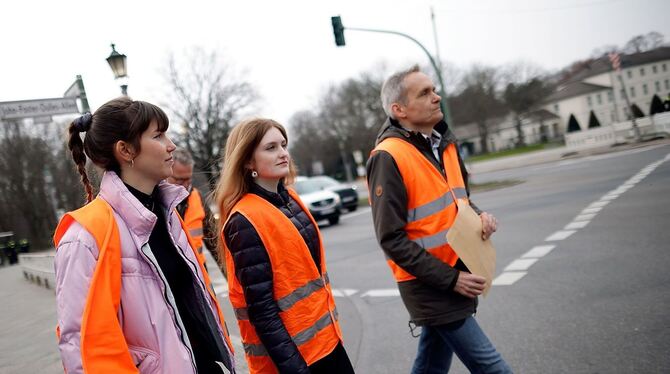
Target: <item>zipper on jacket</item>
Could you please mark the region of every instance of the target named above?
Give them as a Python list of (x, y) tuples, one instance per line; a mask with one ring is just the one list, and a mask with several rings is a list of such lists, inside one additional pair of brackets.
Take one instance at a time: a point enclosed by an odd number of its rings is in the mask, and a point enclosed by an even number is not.
[[(166, 303), (171, 310), (174, 316), (173, 321), (180, 333), (180, 337), (189, 354), (194, 373), (198, 373), (193, 351), (184, 326), (178, 311), (174, 297), (170, 298), (168, 291), (167, 281), (164, 276), (147, 242), (141, 246), (140, 251), (154, 268), (155, 271), (161, 281), (163, 296)], [(148, 248), (148, 254), (146, 249), (146, 248)]]
[[(214, 316), (214, 320), (220, 318), (217, 311), (212, 303), (211, 297), (203, 280), (198, 274), (198, 269), (200, 267), (195, 264), (184, 254), (184, 250), (177, 244), (172, 234), (171, 230), (167, 230), (171, 241), (178, 250), (180, 255), (189, 265), (189, 267), (194, 274), (192, 274), (198, 281), (205, 300), (211, 312)], [(230, 359), (231, 365), (235, 365), (234, 357), (231, 351), (231, 347), (228, 347), (225, 333), (223, 330), (223, 325), (224, 321), (219, 321), (216, 327), (222, 340), (222, 342)]]

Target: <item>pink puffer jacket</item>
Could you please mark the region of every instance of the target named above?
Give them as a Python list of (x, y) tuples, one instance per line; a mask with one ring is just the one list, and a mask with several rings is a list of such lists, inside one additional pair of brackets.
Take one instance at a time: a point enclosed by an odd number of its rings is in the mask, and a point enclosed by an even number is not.
[[(122, 275), (121, 304), (118, 315), (132, 358), (141, 373), (195, 373), (195, 361), (183, 326), (174, 313), (177, 308), (166, 281), (157, 270), (158, 266), (147, 243), (157, 218), (135, 198), (116, 174), (108, 171), (103, 175), (99, 196), (113, 208), (120, 235), (122, 256)], [(81, 321), (91, 278), (96, 265), (98, 250), (95, 240), (80, 224), (74, 222), (60, 241), (55, 258), (57, 310), (60, 333), (59, 347), (64, 367), (68, 373), (83, 373), (79, 344)], [(167, 220), (169, 230), (177, 248), (184, 249), (181, 253), (199, 280), (200, 287), (214, 316), (219, 323), (218, 328), (221, 338), (225, 340), (216, 308), (205, 287), (204, 278), (175, 211), (176, 205), (189, 195), (183, 187), (162, 182), (159, 186), (162, 203), (171, 213)], [(234, 356), (228, 351), (232, 361)]]

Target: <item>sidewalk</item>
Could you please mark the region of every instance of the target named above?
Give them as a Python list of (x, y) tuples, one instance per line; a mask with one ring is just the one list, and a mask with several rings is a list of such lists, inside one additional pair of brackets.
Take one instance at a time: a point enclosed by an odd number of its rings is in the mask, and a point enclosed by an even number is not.
[(0, 299), (3, 305), (0, 315), (0, 326), (2, 326), (2, 338), (0, 338), (0, 373), (63, 373), (55, 332), (56, 323), (56, 310), (54, 290), (38, 286), (24, 279), (22, 268), (18, 265), (0, 268)]
[(491, 160), (469, 163), (466, 159), (466, 164), (471, 174), (479, 174), (489, 172), (528, 166), (561, 160), (579, 158), (594, 155), (616, 152), (630, 149), (662, 144), (670, 144), (670, 139), (660, 139), (658, 140), (649, 141), (638, 143), (632, 143), (616, 146), (610, 146), (574, 151), (568, 150), (566, 146), (544, 150), (532, 152), (514, 156), (502, 157)]
[[(9, 373), (63, 373), (55, 332), (57, 321), (56, 315), (55, 282), (50, 283), (50, 288), (44, 287), (44, 282), (39, 285), (26, 279), (23, 274), (24, 268), (20, 264), (0, 268), (0, 302), (3, 306), (0, 316), (0, 326), (2, 333), (0, 340), (0, 374)], [(226, 280), (209, 252), (205, 250), (210, 277), (224, 314), (235, 350), (237, 372), (241, 374), (248, 373), (248, 370), (233, 310), (227, 298), (228, 293)], [(52, 260), (48, 266), (38, 266), (38, 272), (32, 273), (42, 275), (41, 268), (52, 268)], [(55, 250), (32, 254), (53, 256)]]

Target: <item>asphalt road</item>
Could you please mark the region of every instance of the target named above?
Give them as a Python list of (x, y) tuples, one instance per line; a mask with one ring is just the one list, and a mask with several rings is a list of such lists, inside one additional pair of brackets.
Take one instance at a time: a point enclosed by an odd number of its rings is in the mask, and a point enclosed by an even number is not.
[[(519, 373), (670, 373), (670, 292), (667, 288), (670, 283), (670, 231), (668, 227), (670, 220), (670, 145), (662, 145), (473, 176), (476, 182), (510, 179), (524, 180), (522, 184), (472, 195), (473, 201), (499, 218), (500, 227), (494, 238), (498, 259), (496, 284), (487, 298), (481, 299), (477, 319), (513, 369)], [(358, 373), (409, 373), (418, 340), (411, 336), (407, 325), (408, 315), (397, 293), (397, 288), (374, 237), (369, 207), (343, 216), (340, 225), (322, 227), (330, 278), (336, 294), (346, 347)], [(56, 373), (61, 371), (53, 329), (55, 321), (54, 293), (26, 282), (17, 267), (0, 269), (0, 373)], [(221, 291), (222, 301), (232, 335), (239, 335), (225, 293)], [(455, 358), (452, 373), (468, 372)]]
[[(670, 159), (669, 145), (632, 150), (474, 176), (477, 182), (506, 179), (519, 179), (525, 182), (515, 186), (472, 195), (473, 202), (500, 218), (500, 230), (494, 236), (498, 259), (497, 274), (535, 247), (552, 250), (543, 256), (531, 256), (513, 266), (524, 271), (506, 271), (512, 275), (525, 273), (514, 284), (494, 286), (489, 296), (481, 301), (477, 318), (496, 346), (517, 373), (670, 373), (670, 293), (668, 289), (670, 258), (670, 233), (667, 227), (670, 222)], [(335, 288), (357, 293), (339, 300), (338, 308), (346, 310), (342, 315), (346, 346), (360, 373), (409, 373), (418, 341), (410, 336), (405, 308), (398, 296), (381, 296), (395, 287), (380, 250), (373, 239), (370, 214), (364, 213), (344, 220), (340, 226), (323, 229), (327, 249), (329, 272)], [(452, 372), (468, 372), (455, 359)], [(657, 167), (638, 174), (651, 163)]]

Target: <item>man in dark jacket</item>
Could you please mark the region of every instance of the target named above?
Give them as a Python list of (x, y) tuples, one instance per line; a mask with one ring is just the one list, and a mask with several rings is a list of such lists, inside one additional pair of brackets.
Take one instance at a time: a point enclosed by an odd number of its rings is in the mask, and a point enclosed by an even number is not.
[[(455, 352), (471, 372), (492, 373), (509, 373), (511, 370), (473, 318), (477, 304), (477, 296), (483, 292), (486, 280), (480, 276), (471, 274), (461, 260), (451, 252), (452, 265), (443, 257), (433, 255), (423, 241), (408, 237), (408, 226), (415, 218), (409, 210), (410, 203), (433, 188), (448, 188), (448, 194), (422, 207), (421, 215), (428, 221), (432, 215), (450, 215), (449, 222), (453, 221), (455, 198), (469, 197), (467, 172), (455, 146), (456, 139), (443, 120), (443, 114), (440, 110), (440, 99), (430, 78), (416, 66), (391, 76), (384, 83), (381, 93), (383, 107), (389, 117), (378, 135), (377, 147), (366, 164), (374, 224), (378, 240), (394, 272), (402, 299), (410, 315), (410, 323), (422, 326), (420, 342), (412, 373), (447, 372)], [(470, 204), (480, 216), (483, 224), (482, 236), (485, 240), (496, 230), (497, 222), (493, 216), (480, 210), (470, 202)], [(436, 172), (443, 178), (442, 187), (423, 184), (419, 190), (403, 173), (411, 173), (413, 177), (428, 180), (437, 176)], [(386, 147), (379, 145), (389, 139), (399, 139), (412, 147), (396, 147), (390, 153), (387, 141)], [(448, 227), (429, 228), (437, 233), (430, 239), (445, 241), (441, 246), (448, 248), (444, 233)], [(398, 153), (398, 149), (407, 150), (411, 157)], [(422, 161), (407, 167), (408, 160)], [(461, 182), (464, 188), (451, 188)], [(452, 160), (447, 166), (445, 160)], [(457, 196), (461, 190), (464, 196)]]

